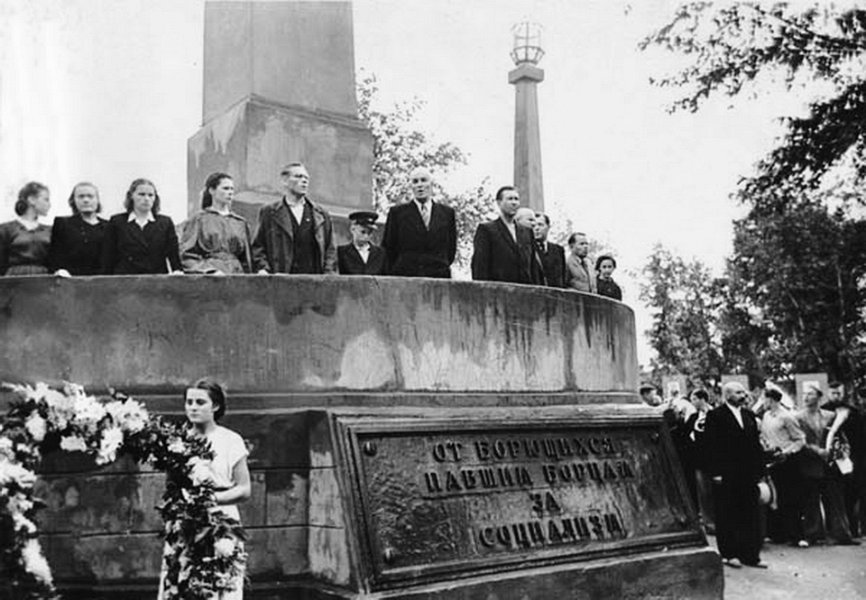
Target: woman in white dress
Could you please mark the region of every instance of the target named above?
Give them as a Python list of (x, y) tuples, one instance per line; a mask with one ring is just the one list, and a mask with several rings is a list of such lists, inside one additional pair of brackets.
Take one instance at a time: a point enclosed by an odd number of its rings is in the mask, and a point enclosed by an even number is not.
[[(237, 433), (217, 423), (225, 414), (227, 397), (224, 387), (212, 379), (202, 378), (185, 391), (185, 411), (187, 419), (193, 428), (210, 441), (214, 454), (213, 460), (203, 463), (206, 469), (205, 478), (209, 477), (214, 483), (217, 506), (214, 510), (218, 510), (230, 517), (240, 521), (240, 516), (237, 504), (250, 498), (251, 490), (250, 476), (247, 461), (248, 451), (242, 437)], [(237, 577), (234, 590), (219, 595), (217, 600), (241, 600), (243, 596), (243, 586), (244, 572)], [(163, 597), (161, 588), (159, 598)]]

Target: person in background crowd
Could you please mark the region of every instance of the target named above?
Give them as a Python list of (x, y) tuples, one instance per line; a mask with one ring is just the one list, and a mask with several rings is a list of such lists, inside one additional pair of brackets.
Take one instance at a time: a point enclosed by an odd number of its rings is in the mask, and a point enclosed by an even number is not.
[(389, 274), (397, 276), (447, 278), (452, 277), (450, 268), (456, 257), (457, 243), (456, 214), (450, 206), (432, 200), (433, 181), (430, 172), (422, 168), (415, 168), (409, 176), (414, 201), (393, 206), (389, 209), (382, 244), (387, 256)]
[(93, 183), (83, 182), (74, 186), (68, 201), (73, 213), (71, 217), (56, 217), (52, 228), (48, 262), (50, 270), (61, 277), (95, 275), (102, 273), (100, 265), (103, 251), (103, 244), (107, 227), (107, 221), (99, 217), (101, 206), (98, 189)]
[(353, 242), (337, 247), (339, 273), (345, 275), (387, 275), (385, 250), (371, 243), (371, 235), (376, 230), (378, 217), (377, 213), (370, 211), (358, 211), (349, 214), (350, 228)]
[[(862, 516), (864, 499), (861, 482), (866, 442), (866, 424), (862, 410), (854, 403), (846, 399), (844, 385), (840, 383), (830, 383), (828, 402), (823, 405), (824, 409), (833, 411), (836, 415), (825, 444), (825, 450), (841, 455), (831, 466), (842, 485), (846, 513), (853, 538), (862, 536), (863, 520)], [(849, 444), (845, 455), (845, 440)]]
[(766, 564), (760, 561), (761, 540), (758, 483), (765, 471), (763, 452), (760, 442), (757, 422), (753, 413), (744, 406), (749, 394), (739, 382), (729, 382), (722, 387), (724, 404), (710, 411), (706, 417), (705, 438), (708, 454), (708, 468), (715, 486), (713, 493), (716, 500), (716, 529), (718, 549), (726, 565), (737, 568), (743, 565), (758, 568), (766, 568)]
[(602, 255), (597, 258), (595, 265), (596, 279), (596, 292), (600, 295), (612, 298), (621, 301), (622, 299), (622, 290), (612, 278), (612, 274), (617, 266), (616, 260), (611, 255)]
[(253, 244), (253, 259), (259, 267), (259, 273), (322, 274), (336, 273), (336, 247), (334, 242), (332, 221), (326, 210), (310, 200), (307, 195), (310, 178), (306, 168), (301, 162), (294, 162), (285, 166), (280, 173), (282, 183), (285, 193), (281, 200), (264, 206), (260, 209), (258, 228)]
[[(844, 506), (841, 484), (830, 468), (831, 452), (825, 448), (828, 433), (835, 418), (835, 413), (819, 408), (823, 392), (815, 386), (810, 386), (805, 390), (804, 408), (796, 413), (797, 420), (806, 437), (806, 449), (803, 454), (805, 465), (804, 473), (805, 481), (805, 509), (804, 528), (807, 541), (813, 543), (821, 541), (828, 535), (834, 543), (842, 545), (854, 545), (858, 543), (852, 537)], [(822, 505), (826, 520), (822, 519)]]
[(174, 223), (169, 217), (159, 214), (160, 199), (155, 186), (149, 179), (139, 178), (132, 182), (126, 194), (124, 205), (126, 212), (112, 216), (106, 228), (101, 264), (101, 273), (111, 275), (182, 273), (179, 255), (178, 242)]
[(572, 233), (568, 240), (569, 254), (566, 260), (567, 272), (567, 279), (568, 287), (579, 291), (592, 293), (595, 292), (595, 278), (588, 257), (589, 247), (589, 243), (585, 234), (581, 233)]
[(764, 392), (766, 410), (762, 416), (761, 429), (765, 447), (773, 453), (773, 463), (770, 469), (770, 475), (778, 492), (778, 527), (774, 541), (809, 547), (803, 527), (804, 507), (803, 485), (798, 458), (806, 443), (806, 438), (793, 413), (781, 405), (782, 395), (778, 389), (767, 388)]
[(190, 273), (224, 275), (229, 274), (255, 273), (260, 265), (255, 265), (252, 258), (250, 229), (246, 220), (231, 210), (234, 193), (234, 184), (230, 175), (220, 172), (211, 174), (207, 179), (202, 194), (201, 210), (184, 223), (180, 244), (181, 260), (185, 272)]
[(639, 393), (641, 398), (646, 405), (656, 407), (661, 405), (662, 401), (655, 386), (647, 384), (640, 386)]
[(19, 192), (15, 207), (16, 219), (0, 225), (0, 275), (15, 276), (41, 275), (49, 272), (48, 263), (51, 232), (51, 227), (39, 222), (40, 217), (46, 216), (50, 208), (50, 197), (48, 187), (37, 182), (28, 182)]
[(540, 213), (535, 214), (534, 234), (536, 246), (536, 250), (541, 262), (543, 275), (547, 286), (551, 287), (562, 288), (566, 287), (565, 253), (563, 246), (547, 241), (550, 228), (550, 220), (547, 214)]
[(475, 232), (471, 265), (473, 281), (494, 281), (527, 284), (533, 284), (537, 267), (534, 257), (533, 234), (531, 229), (518, 224), (515, 219), (519, 206), (519, 194), (513, 186), (502, 186), (495, 195), (501, 215), (497, 219), (479, 224)]
[(695, 485), (693, 495), (697, 500), (696, 506), (706, 529), (710, 534), (715, 532), (715, 520), (711, 484), (711, 480), (707, 474), (708, 454), (705, 444), (704, 434), (707, 414), (712, 407), (709, 402), (709, 393), (704, 389), (697, 389), (692, 391), (689, 398), (694, 410), (688, 417), (686, 421), (686, 430), (691, 443), (691, 458), (695, 473), (694, 481)]

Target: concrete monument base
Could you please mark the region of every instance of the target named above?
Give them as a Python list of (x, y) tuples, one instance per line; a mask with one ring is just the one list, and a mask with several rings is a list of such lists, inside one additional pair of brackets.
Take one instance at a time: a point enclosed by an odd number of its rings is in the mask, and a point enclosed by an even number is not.
[[(242, 506), (242, 520), (249, 534), (249, 598), (376, 598), (520, 600), (527, 598), (721, 598), (722, 574), (719, 556), (707, 546), (660, 415), (638, 402), (633, 314), (626, 305), (596, 296), (529, 286), (398, 278), (288, 276), (0, 278), (1, 381), (79, 382), (95, 393), (112, 386), (146, 402), (152, 411), (181, 415), (183, 389), (202, 374), (226, 381), (230, 395), (225, 424), (243, 435), (251, 446), (252, 499)], [(102, 470), (74, 455), (48, 455), (44, 461), (39, 493), (48, 503), (40, 518), (41, 539), (61, 590), (72, 598), (153, 598), (161, 560), (160, 519), (154, 508), (165, 486), (161, 476), (124, 459)]]

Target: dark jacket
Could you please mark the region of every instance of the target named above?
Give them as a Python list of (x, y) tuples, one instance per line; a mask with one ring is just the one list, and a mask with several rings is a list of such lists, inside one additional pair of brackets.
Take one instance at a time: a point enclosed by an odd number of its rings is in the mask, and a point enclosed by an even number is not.
[(756, 483), (763, 476), (765, 469), (757, 422), (753, 413), (747, 409), (741, 409), (744, 427), (740, 426), (729, 408), (724, 403), (708, 412), (706, 420), (703, 442), (706, 450), (707, 469), (712, 476), (721, 475), (724, 481), (746, 484)]
[(384, 275), (387, 273), (386, 264), (386, 255), (384, 250), (377, 246), (371, 244), (367, 262), (364, 263), (356, 247), (351, 244), (342, 245), (337, 248), (338, 264), (339, 273), (345, 275)]
[[(293, 230), (288, 206), (284, 198), (274, 203), (263, 206), (260, 210), (258, 218), (258, 228), (252, 246), (253, 257), (257, 269), (265, 268), (271, 273), (290, 273), (293, 259)], [(336, 249), (333, 237), (333, 228), (329, 213), (308, 199), (306, 199), (313, 213), (315, 239), (319, 249), (320, 273), (336, 273), (337, 265)]]
[(597, 277), (595, 281), (596, 283), (596, 293), (599, 295), (609, 297), (621, 301), (622, 299), (622, 293), (621, 289), (615, 281), (611, 279), (604, 279)]
[(548, 241), (546, 253), (543, 249), (543, 245), (537, 245), (537, 252), (542, 264), (547, 287), (565, 288), (567, 279), (566, 276), (565, 255), (564, 248), (560, 245)]
[(104, 219), (99, 218), (97, 223), (92, 225), (84, 221), (79, 214), (68, 217), (56, 217), (52, 229), (49, 256), (49, 270), (53, 272), (63, 268), (73, 275), (96, 275), (102, 273), (101, 264), (105, 237), (108, 226), (108, 222)]
[(472, 280), (495, 281), (528, 284), (538, 283), (540, 276), (540, 265), (534, 255), (534, 242), (532, 230), (516, 224), (516, 241), (501, 218), (478, 225), (473, 242), (472, 271)]
[(392, 206), (389, 211), (383, 237), (382, 245), (386, 252), (389, 268), (389, 274), (400, 276), (451, 278), (450, 266), (456, 257), (457, 241), (456, 218), (454, 210), (450, 207), (436, 202), (432, 204), (429, 229), (425, 227), (420, 213), (414, 201), (410, 201), (404, 204)]
[(176, 230), (172, 219), (163, 215), (155, 215), (155, 221), (147, 223), (142, 230), (137, 223), (128, 221), (129, 213), (121, 213), (111, 217), (106, 228), (102, 254), (101, 269), (102, 274), (164, 274), (168, 272), (167, 262), (173, 271), (181, 269)]

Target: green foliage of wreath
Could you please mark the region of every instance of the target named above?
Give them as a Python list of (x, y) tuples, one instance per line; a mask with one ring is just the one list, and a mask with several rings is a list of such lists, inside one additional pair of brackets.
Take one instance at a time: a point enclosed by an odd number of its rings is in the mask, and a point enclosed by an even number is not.
[(117, 392), (106, 402), (86, 395), (80, 386), (68, 383), (61, 392), (40, 383), (35, 386), (4, 386), (17, 394), (6, 415), (0, 417), (0, 580), (13, 597), (31, 600), (57, 599), (50, 568), (40, 549), (34, 515), (43, 504), (34, 496), (33, 486), (43, 453), (56, 450), (85, 452), (99, 465), (109, 464), (121, 455), (127, 455), (166, 474), (166, 490), (157, 509), (164, 520), (163, 598), (167, 600), (206, 600), (233, 589), (242, 579), (246, 557), (243, 544), (244, 532), (239, 522), (217, 510), (212, 481), (201, 474), (201, 464), (214, 456), (210, 443), (187, 426), (150, 415), (142, 404)]

